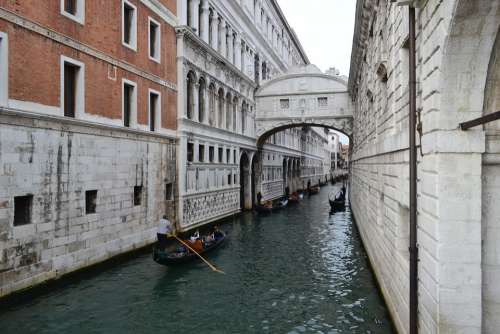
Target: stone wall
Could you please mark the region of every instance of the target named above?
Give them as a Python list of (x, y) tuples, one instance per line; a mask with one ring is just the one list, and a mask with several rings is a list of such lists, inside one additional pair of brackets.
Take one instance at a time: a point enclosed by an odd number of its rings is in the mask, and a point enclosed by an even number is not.
[[(499, 1), (444, 1), (430, 0), (418, 2), (417, 17), (417, 106), (422, 133), (417, 135), (418, 153), (418, 170), (419, 324), (421, 333), (494, 333), (498, 327), (498, 287), (498, 252), (494, 245), (498, 243), (498, 210), (500, 198), (498, 194), (498, 130), (479, 127), (466, 131), (459, 130), (459, 123), (495, 110), (485, 110), (485, 93), (487, 77), (494, 78), (498, 68), (491, 64), (493, 47), (499, 24)], [(409, 273), (408, 238), (409, 222), (408, 109), (408, 9), (386, 1), (359, 0), (349, 88), (355, 102), (354, 145), (352, 156), (351, 202), (357, 223), (381, 288), (399, 332), (408, 333)]]
[[(157, 223), (161, 215), (166, 213), (175, 221), (175, 205), (174, 201), (176, 185), (175, 141), (160, 135), (115, 127), (94, 125), (84, 121), (33, 115), (0, 108), (0, 297), (18, 290), (110, 258), (114, 256), (152, 243), (155, 239)], [(15, 197), (32, 195), (28, 224), (14, 227)], [(86, 194), (87, 190), (97, 190), (96, 213), (86, 213)], [(141, 204), (134, 205), (134, 186), (142, 186), (142, 191), (137, 197)], [(174, 193), (166, 195), (167, 183), (172, 183)]]

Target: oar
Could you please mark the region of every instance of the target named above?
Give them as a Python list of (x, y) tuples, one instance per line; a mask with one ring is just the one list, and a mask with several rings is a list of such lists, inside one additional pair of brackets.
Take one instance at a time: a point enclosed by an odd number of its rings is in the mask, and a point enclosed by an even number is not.
[(174, 238), (176, 239), (190, 250), (194, 253), (208, 265), (213, 271), (223, 274), (225, 274), (224, 272), (218, 269), (209, 262), (204, 258), (197, 252), (195, 250), (182, 240), (176, 236), (174, 234)]

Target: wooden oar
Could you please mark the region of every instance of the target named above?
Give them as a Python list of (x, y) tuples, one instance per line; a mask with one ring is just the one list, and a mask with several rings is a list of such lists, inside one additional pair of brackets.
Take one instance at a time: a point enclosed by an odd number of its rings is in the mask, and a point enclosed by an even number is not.
[(190, 250), (194, 253), (208, 265), (213, 271), (223, 274), (225, 274), (224, 272), (218, 269), (209, 262), (204, 258), (197, 252), (191, 247), (181, 239), (174, 235), (175, 240), (176, 239)]

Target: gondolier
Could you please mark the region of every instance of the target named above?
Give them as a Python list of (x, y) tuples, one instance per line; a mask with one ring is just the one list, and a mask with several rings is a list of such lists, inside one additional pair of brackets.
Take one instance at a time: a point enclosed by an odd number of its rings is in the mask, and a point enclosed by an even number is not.
[(157, 229), (158, 247), (163, 250), (166, 246), (168, 237), (172, 236), (172, 235), (174, 231), (173, 227), (171, 223), (167, 218), (165, 214), (159, 221), (158, 231)]

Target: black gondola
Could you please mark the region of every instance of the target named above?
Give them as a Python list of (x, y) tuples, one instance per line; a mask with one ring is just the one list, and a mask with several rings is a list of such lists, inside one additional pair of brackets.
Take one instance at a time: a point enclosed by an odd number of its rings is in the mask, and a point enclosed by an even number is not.
[(342, 190), (338, 192), (332, 197), (333, 192), (329, 194), (329, 203), (332, 211), (336, 212), (337, 211), (341, 211), (345, 209), (345, 188), (342, 188)]
[[(154, 246), (153, 257), (154, 261), (162, 265), (167, 265), (178, 264), (188, 262), (199, 258), (197, 255), (190, 251), (180, 252), (175, 251), (173, 252), (169, 252), (165, 250), (161, 250)], [(204, 248), (199, 254), (204, 254), (220, 246), (224, 242), (226, 238), (226, 234), (224, 232), (220, 231), (216, 237), (214, 242)]]

